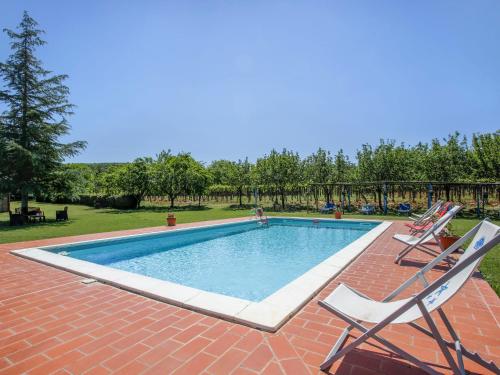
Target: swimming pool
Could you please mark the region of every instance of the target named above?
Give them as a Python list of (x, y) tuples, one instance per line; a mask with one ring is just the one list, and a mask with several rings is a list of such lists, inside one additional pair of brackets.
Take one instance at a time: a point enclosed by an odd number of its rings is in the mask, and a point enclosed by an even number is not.
[(303, 220), (269, 219), (269, 225), (262, 225), (254, 223), (240, 223), (185, 232), (177, 231), (128, 239), (110, 240), (93, 243), (52, 248), (51, 252), (64, 253), (71, 257), (119, 269), (208, 291), (259, 302), (372, 229), (380, 223), (372, 223), (320, 221)]
[[(195, 228), (181, 229), (157, 233), (71, 244), (60, 246), (17, 251), (18, 254), (153, 297), (234, 318), (239, 314), (243, 321), (252, 322), (243, 312), (249, 308), (258, 312), (249, 315), (263, 315), (258, 306), (271, 307), (281, 313), (271, 312), (275, 323), (292, 313), (351, 261), (388, 226), (388, 222), (285, 218), (270, 218), (266, 225), (254, 220)], [(255, 324), (264, 328), (272, 328), (263, 324)]]

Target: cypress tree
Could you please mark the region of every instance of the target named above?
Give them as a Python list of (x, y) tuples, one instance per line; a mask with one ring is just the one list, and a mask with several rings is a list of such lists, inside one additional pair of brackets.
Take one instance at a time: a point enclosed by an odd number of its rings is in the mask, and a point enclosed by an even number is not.
[(0, 153), (2, 157), (0, 171), (4, 191), (7, 188), (19, 190), (22, 198), (22, 211), (26, 213), (28, 205), (28, 195), (33, 192), (37, 192), (53, 171), (63, 162), (65, 157), (73, 156), (86, 146), (86, 142), (80, 141), (69, 143), (62, 143), (59, 138), (69, 133), (70, 127), (67, 118), (72, 112), (74, 106), (68, 102), (69, 90), (64, 84), (67, 75), (55, 75), (43, 68), (42, 63), (35, 55), (36, 49), (46, 43), (40, 38), (44, 31), (39, 29), (36, 21), (25, 12), (16, 30), (3, 29), (10, 39), (11, 54), (4, 63), (0, 63), (0, 75), (5, 83), (0, 91), (0, 101), (4, 102), (6, 109), (0, 117)]

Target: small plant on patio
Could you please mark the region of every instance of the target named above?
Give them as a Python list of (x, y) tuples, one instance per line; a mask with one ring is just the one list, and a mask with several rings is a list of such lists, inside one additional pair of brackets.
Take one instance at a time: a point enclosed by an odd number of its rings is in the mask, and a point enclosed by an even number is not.
[(452, 223), (449, 223), (441, 232), (439, 235), (439, 239), (444, 249), (446, 249), (449, 247), (458, 240), (460, 239), (460, 237), (453, 234), (453, 227)]

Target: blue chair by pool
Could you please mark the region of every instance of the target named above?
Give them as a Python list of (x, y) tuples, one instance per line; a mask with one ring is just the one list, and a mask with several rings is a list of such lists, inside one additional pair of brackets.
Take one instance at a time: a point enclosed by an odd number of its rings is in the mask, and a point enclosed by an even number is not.
[(364, 204), (361, 208), (361, 213), (369, 215), (375, 213), (375, 207), (371, 204)]
[(411, 204), (409, 203), (400, 203), (398, 209), (398, 214), (402, 214), (407, 215), (409, 216), (411, 212)]
[(336, 205), (333, 203), (327, 202), (320, 210), (321, 213), (331, 213), (336, 210)]

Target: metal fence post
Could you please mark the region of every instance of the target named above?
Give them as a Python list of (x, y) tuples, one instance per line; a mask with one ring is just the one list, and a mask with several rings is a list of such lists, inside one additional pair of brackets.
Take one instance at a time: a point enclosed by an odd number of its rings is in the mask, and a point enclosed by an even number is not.
[(310, 191), (310, 187), (309, 184), (307, 188), (306, 199), (306, 210), (308, 214), (309, 212), (309, 199)]
[(383, 206), (384, 214), (385, 215), (387, 215), (388, 210), (387, 203), (387, 184), (388, 183), (384, 182), (383, 189), (383, 200), (384, 208)]
[(482, 188), (481, 186), (476, 188), (476, 213), (478, 218), (482, 217), (481, 216), (481, 209), (480, 205), (482, 192)]
[(348, 193), (347, 191), (348, 197), (348, 211), (351, 212), (351, 186), (348, 187)]
[(483, 217), (486, 216), (486, 207), (488, 199), (488, 192), (487, 188), (483, 187), (482, 188), (482, 215)]
[(341, 203), (342, 213), (345, 213), (345, 194), (346, 194), (344, 189), (344, 185), (342, 188), (341, 196), (342, 195)]
[(431, 183), (429, 183), (428, 186), (428, 209), (432, 206), (433, 196), (433, 188)]
[(259, 208), (258, 207), (258, 188), (254, 188), (254, 193), (255, 209)]

